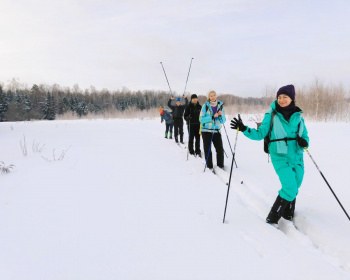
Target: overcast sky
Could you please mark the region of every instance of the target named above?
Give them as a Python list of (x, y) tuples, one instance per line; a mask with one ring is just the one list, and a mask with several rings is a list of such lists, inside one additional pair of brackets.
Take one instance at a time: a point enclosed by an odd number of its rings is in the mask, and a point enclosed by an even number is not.
[(59, 84), (63, 86), (72, 86), (77, 83), (82, 89), (93, 85), (98, 89), (106, 88), (114, 90), (126, 87), (132, 90), (154, 89), (169, 90), (160, 62), (163, 62), (172, 90), (183, 93), (191, 58), (194, 58), (187, 88), (188, 93), (206, 94), (211, 88), (220, 93), (230, 93), (242, 96), (261, 96), (266, 84), (278, 87), (292, 83), (297, 86), (311, 83), (316, 75), (326, 83), (343, 84), (346, 89), (350, 90), (350, 0), (317, 1), (281, 0), (214, 1), (210, 0), (192, 1), (178, 0), (174, 1), (158, 0), (147, 1), (135, 0), (122, 1), (92, 0), (34, 0), (28, 1), (0, 0), (0, 81), (5, 82), (14, 77), (30, 85), (34, 83)]

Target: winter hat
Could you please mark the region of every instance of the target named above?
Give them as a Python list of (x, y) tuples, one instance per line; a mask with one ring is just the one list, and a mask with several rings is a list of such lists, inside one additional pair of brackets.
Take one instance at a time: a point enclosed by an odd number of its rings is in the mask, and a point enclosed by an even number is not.
[(196, 94), (192, 94), (191, 96), (191, 100), (195, 98), (199, 98), (198, 97)]
[(291, 101), (295, 101), (295, 89), (293, 85), (287, 85), (282, 87), (277, 91), (277, 93), (276, 97), (277, 99), (279, 95), (284, 94), (288, 96), (293, 100)]
[(175, 100), (180, 102), (181, 100), (181, 98), (179, 97)]
[(215, 95), (217, 95), (215, 91), (214, 90), (210, 90), (212, 91), (209, 91), (207, 95), (207, 96), (208, 101), (211, 93), (215, 93)]
[(160, 108), (158, 109), (160, 113), (164, 110), (163, 109), (162, 107), (158, 107)]

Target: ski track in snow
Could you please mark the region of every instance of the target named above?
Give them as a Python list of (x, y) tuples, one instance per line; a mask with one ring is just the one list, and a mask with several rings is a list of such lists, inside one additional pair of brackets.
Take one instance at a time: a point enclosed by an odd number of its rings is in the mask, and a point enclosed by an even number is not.
[[(329, 264), (338, 273), (334, 279), (350, 279), (350, 252), (345, 250), (350, 246), (341, 246), (345, 239), (335, 240), (341, 228), (338, 217), (333, 225), (330, 218), (343, 215), (337, 205), (326, 208), (331, 213), (326, 213), (322, 207), (324, 201), (317, 202), (317, 194), (313, 188), (314, 180), (319, 177), (305, 155), (306, 174), (313, 176), (305, 177), (300, 198), (300, 208), (298, 202), (294, 224), (281, 218), (278, 230), (264, 221), (278, 192), (278, 179), (271, 165), (262, 165), (260, 159), (264, 157), (261, 142), (256, 143), (239, 134), (236, 155), (238, 168), (234, 166), (225, 224), (222, 224), (222, 217), (216, 216), (220, 211), (213, 213), (218, 207), (223, 213), (231, 162), (231, 153), (224, 131), (222, 137), (226, 153), (224, 170), (215, 167), (215, 148), (213, 148), (213, 161), (216, 174), (207, 169), (204, 174), (205, 158), (202, 148), (202, 158), (189, 155), (187, 161), (187, 148), (178, 147), (173, 139), (160, 139), (165, 126), (153, 120), (143, 121), (136, 120), (126, 121), (98, 121), (74, 122), (64, 121), (52, 122), (14, 123), (14, 132), (21, 131), (19, 135), (26, 135), (29, 147), (33, 138), (49, 145), (53, 138), (58, 138), (67, 131), (70, 137), (62, 141), (55, 141), (57, 154), (72, 145), (65, 161), (49, 164), (38, 157), (23, 160), (18, 143), (14, 152), (7, 153), (3, 160), (7, 163), (19, 163), (12, 174), (2, 175), (6, 184), (0, 186), (0, 221), (8, 222), (13, 217), (21, 217), (26, 223), (13, 220), (14, 229), (19, 231), (34, 227), (29, 236), (15, 235), (24, 238), (18, 242), (31, 248), (31, 242), (42, 250), (34, 257), (40, 262), (40, 254), (45, 257), (45, 251), (40, 243), (51, 245), (50, 234), (56, 239), (62, 241), (62, 252), (77, 252), (69, 248), (83, 248), (83, 253), (79, 256), (79, 265), (89, 263), (89, 258), (93, 261), (94, 252), (90, 252), (90, 244), (95, 252), (106, 256), (108, 272), (102, 268), (92, 270), (96, 275), (85, 278), (68, 278), (72, 279), (105, 279), (100, 275), (105, 275), (107, 279), (189, 279), (234, 279), (230, 277), (217, 277), (218, 270), (210, 269), (211, 264), (205, 262), (208, 256), (221, 256), (220, 250), (234, 251), (242, 248), (246, 249), (236, 254), (246, 254), (257, 270), (261, 272), (277, 271), (270, 279), (302, 279), (299, 273), (280, 276), (285, 270), (283, 259), (286, 253), (307, 252), (305, 260), (316, 258), (315, 264), (322, 265)], [(86, 175), (92, 182), (82, 181), (86, 185), (80, 185), (80, 181), (75, 181), (75, 186), (55, 185), (55, 179), (61, 179), (58, 174), (52, 173), (53, 168), (58, 168), (67, 176), (73, 176), (75, 172)], [(214, 196), (222, 193), (222, 210), (220, 205), (205, 207), (200, 204), (209, 201), (199, 199), (194, 207), (191, 201), (192, 189), (197, 190), (195, 196)], [(138, 141), (133, 138), (140, 136), (140, 146), (146, 138), (149, 146), (142, 146), (134, 151), (132, 146), (119, 147), (113, 142), (124, 137), (121, 131), (135, 135), (126, 141)], [(23, 186), (22, 176), (30, 181), (31, 172), (38, 173), (52, 183), (49, 188), (43, 188), (33, 183), (29, 188)], [(179, 184), (185, 185), (185, 189), (165, 188), (167, 182), (157, 182), (157, 172), (169, 173), (169, 180), (179, 179)], [(100, 248), (89, 243), (95, 241), (104, 244), (101, 240), (93, 238), (83, 231), (94, 230), (108, 240), (108, 246)], [(176, 270), (158, 273), (146, 265), (157, 263), (157, 267), (165, 266), (169, 269), (166, 261), (169, 257)], [(102, 134), (97, 140), (112, 138), (110, 151), (96, 141), (90, 134), (97, 135)], [(315, 182), (323, 188), (315, 189), (331, 202), (331, 196), (321, 180)], [(87, 133), (83, 139), (74, 134), (83, 133), (79, 128), (87, 124), (94, 127), (91, 134)], [(137, 268), (155, 277), (141, 278), (128, 262), (139, 264)], [(58, 218), (57, 224), (36, 209), (34, 203), (38, 208), (49, 209), (51, 216)], [(77, 275), (68, 263), (76, 260), (68, 256), (67, 260), (53, 259), (64, 263), (63, 267), (71, 268), (70, 275)], [(32, 253), (24, 251), (23, 257), (20, 245), (16, 246), (22, 264)], [(282, 267), (264, 268), (259, 267), (261, 260), (268, 264), (275, 264), (275, 257)], [(0, 275), (6, 275), (9, 280), (14, 272), (6, 274), (9, 264), (0, 264)], [(320, 159), (322, 167), (332, 155), (318, 153), (316, 160)], [(194, 231), (200, 238), (187, 243), (185, 239), (190, 233), (185, 231)], [(168, 240), (168, 235), (175, 231), (186, 232), (178, 239)], [(152, 152), (163, 154), (162, 162), (153, 163)], [(212, 239), (198, 231), (203, 229), (203, 225), (211, 228)], [(0, 126), (0, 134), (7, 136), (15, 133), (8, 133), (10, 124), (5, 124), (5, 129)], [(8, 252), (13, 252), (12, 245), (2, 242), (0, 248)], [(105, 164), (106, 158), (101, 154), (107, 151), (116, 157)], [(98, 176), (106, 177), (101, 193), (96, 188), (100, 182)], [(10, 237), (12, 233), (5, 228), (0, 228), (0, 236)], [(201, 184), (206, 179), (210, 187), (195, 185), (197, 178), (201, 178)], [(246, 219), (245, 215), (250, 222), (258, 221), (251, 226), (243, 224), (244, 230), (239, 225)], [(276, 245), (282, 248), (271, 248), (271, 240), (265, 240), (271, 236), (276, 239)], [(49, 199), (58, 207), (51, 208), (40, 197)], [(69, 226), (73, 235), (59, 228), (61, 224)], [(118, 260), (125, 269), (116, 270), (114, 260)], [(101, 213), (107, 214), (117, 210), (121, 212), (116, 215), (101, 217)], [(19, 139), (14, 137), (1, 152), (12, 148), (12, 141)], [(115, 230), (112, 218), (121, 223), (120, 229)], [(127, 155), (134, 152), (139, 153), (134, 162)], [(136, 174), (128, 172), (125, 166), (136, 167)], [(43, 153), (46, 157), (52, 156), (52, 146)], [(258, 272), (249, 277), (239, 279), (255, 279), (262, 275)], [(316, 203), (316, 207), (309, 207), (305, 200), (311, 200)], [(168, 221), (159, 220), (162, 212), (166, 212)], [(233, 240), (240, 240), (250, 246), (240, 246)], [(219, 258), (218, 262), (233, 265), (230, 261)], [(312, 124), (316, 129), (323, 130), (323, 124)], [(180, 216), (182, 208), (197, 213), (186, 213)], [(244, 158), (247, 153), (249, 157), (258, 155), (255, 161)], [(182, 180), (183, 175), (186, 181), (192, 175), (191, 186)], [(120, 245), (115, 235), (124, 241), (127, 245)], [(0, 259), (8, 261), (8, 256), (0, 253)], [(49, 133), (40, 133), (38, 129), (48, 128)], [(143, 230), (137, 235), (133, 235), (134, 228)], [(80, 199), (79, 207), (74, 207), (76, 197)], [(154, 262), (144, 262), (142, 259), (155, 258)], [(238, 213), (237, 209), (247, 209), (248, 213)], [(319, 224), (324, 222), (331, 226), (320, 228)], [(123, 187), (116, 189), (114, 179)], [(179, 268), (190, 274), (178, 274)], [(35, 197), (32, 192), (46, 192)], [(187, 146), (186, 129), (183, 146)], [(175, 166), (173, 162), (182, 162), (183, 166)], [(160, 224), (154, 232), (153, 226), (156, 222)], [(42, 228), (41, 220), (44, 220), (47, 227)], [(64, 213), (72, 208), (76, 213)], [(32, 202), (27, 200), (27, 196), (36, 199)], [(110, 246), (118, 251), (108, 252)], [(96, 161), (96, 165), (89, 165), (89, 161)], [(205, 269), (197, 264), (208, 264)], [(148, 252), (149, 248), (154, 249), (153, 255)], [(16, 265), (18, 261), (14, 258), (11, 263)], [(173, 252), (165, 257), (163, 252)], [(65, 214), (77, 218), (71, 220)], [(191, 261), (191, 269), (185, 267)], [(39, 241), (35, 233), (43, 238)], [(28, 221), (34, 221), (34, 225), (28, 224)], [(139, 220), (128, 219), (136, 216)], [(294, 247), (302, 248), (293, 252)], [(151, 149), (151, 153), (146, 153), (146, 149)], [(116, 209), (115, 203), (122, 205)], [(206, 248), (202, 243), (210, 243)], [(300, 271), (310, 271), (299, 267)], [(232, 133), (230, 140), (235, 141)], [(315, 138), (310, 135), (311, 143)], [(38, 213), (44, 217), (35, 217)], [(157, 248), (157, 241), (162, 249)], [(95, 209), (97, 205), (103, 210)], [(323, 258), (327, 263), (318, 260)], [(208, 240), (216, 240), (212, 244)], [(45, 277), (35, 279), (51, 279)], [(263, 187), (270, 184), (271, 188)], [(344, 222), (344, 227), (350, 226)], [(303, 279), (317, 279), (312, 277)], [(217, 240), (220, 234), (221, 240)]]
[[(322, 242), (318, 243), (317, 240), (313, 240), (307, 235), (307, 231), (303, 232), (304, 227), (303, 223), (304, 218), (296, 213), (293, 222), (281, 218), (277, 229), (284, 233), (286, 236), (300, 245), (311, 251), (316, 251), (332, 264), (345, 271), (346, 272), (350, 272), (350, 263), (339, 259), (337, 251), (329, 250), (328, 246)], [(239, 167), (234, 165), (231, 179), (230, 190), (230, 194), (231, 196), (233, 191), (239, 198), (242, 204), (243, 204), (264, 222), (267, 215), (271, 207), (271, 203), (268, 195), (263, 190), (246, 179), (243, 179), (239, 171)], [(228, 184), (229, 180), (229, 175), (231, 167), (225, 164), (224, 170), (215, 166), (214, 165), (215, 174), (224, 184)], [(242, 234), (244, 239), (254, 245), (259, 255), (264, 256), (264, 250), (261, 244), (259, 243), (247, 233)], [(213, 152), (213, 163), (215, 163), (215, 149)], [(229, 221), (226, 213), (226, 219), (225, 223), (229, 223)], [(318, 231), (315, 227), (312, 231)], [(223, 142), (226, 140), (223, 136)], [(193, 172), (196, 169), (192, 167)]]
[[(258, 188), (241, 177), (238, 171), (234, 165), (231, 180), (230, 192), (235, 192), (239, 197), (242, 204), (244, 205), (258, 216), (265, 222), (265, 219), (271, 207), (268, 201), (268, 196), (263, 192), (261, 188)], [(278, 230), (282, 231), (286, 236), (311, 251), (317, 251), (321, 254), (332, 264), (349, 273), (349, 266), (344, 264), (341, 260), (336, 258), (337, 252), (330, 252), (323, 249), (323, 243), (317, 244), (317, 241), (313, 242), (307, 234), (298, 229), (298, 221), (303, 220), (297, 214), (293, 222), (281, 218), (278, 225)], [(229, 172), (223, 170), (219, 168), (215, 168), (216, 174), (220, 180), (226, 184), (229, 182)], [(257, 243), (253, 238), (246, 234), (244, 234), (244, 239), (258, 247), (256, 249), (259, 254), (263, 256), (261, 244)], [(224, 168), (227, 169), (231, 168)]]

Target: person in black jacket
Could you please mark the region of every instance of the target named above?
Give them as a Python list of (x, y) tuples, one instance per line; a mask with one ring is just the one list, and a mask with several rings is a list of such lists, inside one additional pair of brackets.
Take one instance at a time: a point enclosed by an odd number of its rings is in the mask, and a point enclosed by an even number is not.
[(176, 104), (175, 106), (171, 104), (174, 99), (174, 97), (170, 97), (172, 98), (168, 101), (168, 107), (172, 110), (173, 114), (173, 121), (174, 125), (175, 139), (176, 143), (178, 143), (178, 135), (180, 135), (180, 143), (184, 144), (183, 139), (183, 115), (185, 110), (188, 105), (188, 101), (187, 97), (183, 96), (185, 100), (185, 105), (181, 105), (181, 99), (179, 96), (176, 100)]
[[(199, 117), (201, 110), (202, 106), (199, 104), (197, 95), (193, 94), (192, 96), (191, 94), (191, 101), (187, 108), (186, 109), (184, 115), (184, 117), (187, 123), (189, 135), (189, 143), (188, 145), (189, 153), (193, 155), (195, 154), (201, 156), (200, 143), (200, 126)], [(193, 147), (194, 141), (194, 137), (195, 139), (195, 151)]]

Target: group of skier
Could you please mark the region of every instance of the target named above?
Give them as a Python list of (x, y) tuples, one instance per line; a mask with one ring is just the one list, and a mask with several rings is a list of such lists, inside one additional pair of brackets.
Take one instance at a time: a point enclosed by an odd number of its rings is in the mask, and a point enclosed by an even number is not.
[(159, 108), (162, 123), (165, 119), (166, 127), (165, 138), (168, 138), (168, 134), (170, 129), (170, 138), (172, 138), (172, 126), (174, 126), (174, 134), (175, 142), (178, 143), (184, 144), (183, 139), (183, 118), (186, 120), (189, 137), (188, 146), (190, 155), (201, 156), (202, 155), (200, 147), (200, 135), (202, 135), (204, 152), (208, 169), (213, 169), (212, 155), (211, 148), (211, 143), (213, 143), (217, 154), (217, 166), (223, 169), (224, 167), (224, 156), (223, 145), (220, 131), (223, 123), (226, 122), (225, 114), (223, 106), (223, 102), (217, 100), (217, 96), (215, 91), (209, 91), (207, 100), (203, 106), (198, 102), (198, 96), (195, 94), (191, 95), (191, 99), (189, 103), (187, 97), (183, 96), (184, 102), (181, 103), (181, 98), (177, 98), (174, 106), (173, 102), (175, 98), (171, 97), (168, 102), (168, 107), (172, 110), (172, 114), (166, 110)]
[[(281, 183), (281, 188), (275, 201), (265, 221), (271, 224), (276, 225), (281, 217), (288, 220), (292, 220), (294, 216), (296, 197), (304, 175), (303, 150), (309, 146), (309, 139), (308, 134), (302, 114), (302, 110), (295, 104), (295, 90), (293, 85), (287, 85), (279, 89), (276, 94), (276, 100), (274, 100), (266, 112), (262, 123), (257, 129), (251, 128), (245, 125), (240, 117), (231, 120), (231, 128), (240, 131), (248, 138), (258, 141), (267, 138), (268, 151), (271, 157), (272, 163)], [(216, 151), (217, 167), (224, 169), (224, 152), (221, 134), (221, 127), (226, 121), (225, 113), (223, 103), (217, 99), (217, 95), (215, 91), (210, 91), (207, 96), (207, 100), (203, 106), (199, 104), (197, 95), (192, 94), (190, 104), (184, 95), (185, 104), (181, 105), (181, 99), (177, 98), (175, 106), (172, 103), (173, 97), (168, 101), (168, 106), (172, 111), (172, 115), (167, 111), (160, 108), (161, 119), (166, 121), (166, 130), (165, 135), (166, 139), (170, 128), (170, 138), (172, 138), (172, 126), (175, 125), (175, 140), (178, 144), (178, 135), (180, 138), (180, 143), (184, 144), (183, 139), (183, 115), (186, 121), (189, 135), (188, 148), (190, 154), (201, 156), (200, 143), (200, 135), (202, 135), (205, 159), (208, 168), (213, 169), (211, 149), (211, 144), (214, 145)], [(195, 139), (195, 148), (193, 147)]]

